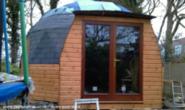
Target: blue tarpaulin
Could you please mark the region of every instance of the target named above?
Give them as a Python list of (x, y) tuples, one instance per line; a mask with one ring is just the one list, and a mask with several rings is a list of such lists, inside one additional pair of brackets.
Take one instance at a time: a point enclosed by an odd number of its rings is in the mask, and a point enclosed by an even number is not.
[(12, 82), (8, 83), (0, 83), (0, 103), (3, 102), (5, 102), (9, 100), (13, 99), (18, 96), (23, 92), (27, 90), (27, 87), (24, 82)]

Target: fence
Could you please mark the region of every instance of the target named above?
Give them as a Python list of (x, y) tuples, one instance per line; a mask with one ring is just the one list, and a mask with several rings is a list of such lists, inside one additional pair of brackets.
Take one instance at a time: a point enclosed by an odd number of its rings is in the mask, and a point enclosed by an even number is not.
[(164, 65), (164, 79), (167, 80), (173, 80), (182, 81), (183, 85), (183, 90), (185, 95), (185, 63), (168, 63)]

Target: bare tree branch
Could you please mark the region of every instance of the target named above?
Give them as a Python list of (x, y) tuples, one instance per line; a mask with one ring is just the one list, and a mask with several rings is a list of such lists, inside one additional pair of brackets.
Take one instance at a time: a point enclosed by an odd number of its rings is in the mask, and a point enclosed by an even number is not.
[(44, 15), (44, 12), (43, 7), (40, 1), (41, 0), (35, 0), (35, 1), (39, 7), (39, 8), (41, 15)]
[(159, 6), (160, 3), (159, 0), (147, 0), (144, 2), (142, 2), (146, 4), (143, 4), (143, 9), (147, 10), (144, 12), (143, 13), (151, 15), (155, 9)]
[(167, 14), (165, 14), (165, 16), (163, 18), (159, 31), (158, 38), (158, 42), (161, 38), (161, 36), (165, 22), (167, 18)]
[(185, 25), (181, 23), (180, 22), (180, 27), (181, 25), (184, 29), (185, 27)]

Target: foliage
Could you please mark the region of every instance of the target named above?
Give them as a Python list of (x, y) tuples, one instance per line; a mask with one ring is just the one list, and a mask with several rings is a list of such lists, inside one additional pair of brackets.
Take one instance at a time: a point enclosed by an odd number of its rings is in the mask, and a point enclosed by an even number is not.
[(177, 56), (173, 55), (173, 57), (171, 58), (171, 62), (176, 63), (185, 63), (185, 55), (184, 54), (182, 55)]
[[(11, 64), (10, 67), (11, 68), (11, 72), (9, 73), (13, 74), (18, 75), (20, 74), (20, 68), (18, 66)], [(5, 62), (2, 62), (2, 71), (0, 72), (6, 72), (6, 69)]]

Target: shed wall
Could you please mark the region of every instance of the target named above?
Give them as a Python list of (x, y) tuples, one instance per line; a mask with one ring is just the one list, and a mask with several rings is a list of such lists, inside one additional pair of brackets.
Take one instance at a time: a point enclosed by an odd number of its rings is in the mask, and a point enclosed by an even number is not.
[(82, 62), (81, 64), (82, 54), (81, 55), (82, 47), (82, 30), (81, 23), (80, 19), (78, 19), (76, 18), (70, 30), (67, 38), (65, 42), (63, 51), (61, 55), (60, 62), (60, 105), (70, 105), (72, 104), (74, 99), (76, 98), (80, 98), (81, 96), (81, 68)]
[(60, 60), (60, 99), (59, 101), (60, 105), (72, 105), (75, 98), (80, 98), (81, 96), (81, 87), (82, 61), (81, 63), (82, 57), (82, 26), (83, 20), (99, 21), (116, 22), (137, 23), (142, 23), (143, 25), (143, 60), (142, 58), (143, 64), (143, 101), (141, 102), (110, 102), (107, 104), (101, 104), (101, 109), (108, 109), (115, 108), (119, 109), (124, 108), (147, 108), (145, 107), (154, 108), (161, 108), (162, 104), (162, 80), (163, 82), (162, 66), (159, 47), (158, 46), (157, 41), (152, 28), (151, 24), (149, 20), (138, 19), (124, 18), (103, 17), (87, 16), (77, 16), (75, 19), (71, 29), (65, 43), (63, 52), (62, 52)]
[(58, 102), (59, 92), (59, 65), (57, 64), (30, 64), (29, 67), (29, 71), (30, 75), (32, 78), (34, 82), (34, 84), (36, 88), (33, 95), (32, 93), (31, 95), (31, 99), (34, 100), (49, 101), (54, 102)]

